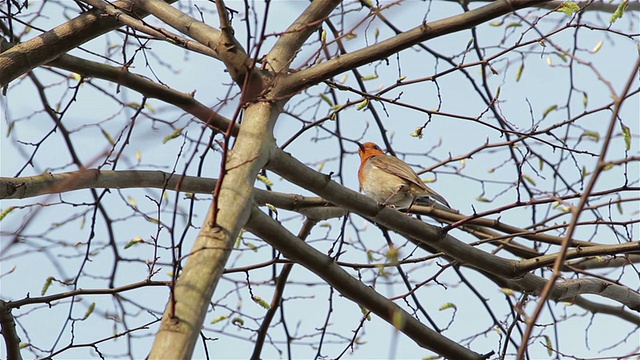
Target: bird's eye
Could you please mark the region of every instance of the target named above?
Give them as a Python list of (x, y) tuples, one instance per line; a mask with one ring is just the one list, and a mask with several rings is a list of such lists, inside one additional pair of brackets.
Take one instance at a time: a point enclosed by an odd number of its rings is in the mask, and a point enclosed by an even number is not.
[(372, 147), (376, 150), (382, 150), (376, 145), (375, 145)]

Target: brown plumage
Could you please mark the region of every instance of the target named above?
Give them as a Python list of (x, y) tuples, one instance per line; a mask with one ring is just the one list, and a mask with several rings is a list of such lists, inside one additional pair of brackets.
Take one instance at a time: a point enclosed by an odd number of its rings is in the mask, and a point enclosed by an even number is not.
[(426, 185), (409, 165), (396, 157), (387, 155), (373, 142), (358, 144), (361, 163), (358, 172), (358, 177), (361, 189), (369, 196), (379, 203), (393, 206), (400, 209), (408, 209), (419, 197), (429, 197), (436, 200), (449, 207), (448, 202), (440, 195)]

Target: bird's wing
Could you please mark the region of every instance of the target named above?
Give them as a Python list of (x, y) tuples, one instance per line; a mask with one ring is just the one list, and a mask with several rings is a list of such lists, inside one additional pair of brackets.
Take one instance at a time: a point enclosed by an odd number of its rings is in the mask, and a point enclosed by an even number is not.
[(395, 175), (419, 187), (424, 189), (426, 186), (413, 169), (407, 164), (401, 160), (395, 157), (386, 155), (382, 155), (378, 156), (375, 156), (369, 159), (372, 165), (391, 174)]
[(427, 186), (411, 167), (403, 161), (395, 157), (386, 155), (382, 155), (371, 157), (369, 160), (372, 165), (389, 173), (397, 176), (417, 186), (430, 196), (448, 207), (450, 207), (447, 201), (439, 194)]

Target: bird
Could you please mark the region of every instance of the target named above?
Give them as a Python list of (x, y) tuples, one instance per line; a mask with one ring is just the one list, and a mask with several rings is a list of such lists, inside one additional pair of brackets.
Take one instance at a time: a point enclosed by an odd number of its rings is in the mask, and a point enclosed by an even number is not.
[(387, 155), (374, 142), (366, 142), (363, 144), (357, 143), (359, 147), (358, 151), (361, 161), (358, 171), (358, 178), (362, 191), (381, 205), (387, 205), (401, 210), (410, 208), (418, 198), (428, 197), (436, 200), (450, 208), (448, 202), (440, 195), (426, 185), (408, 164), (394, 156)]

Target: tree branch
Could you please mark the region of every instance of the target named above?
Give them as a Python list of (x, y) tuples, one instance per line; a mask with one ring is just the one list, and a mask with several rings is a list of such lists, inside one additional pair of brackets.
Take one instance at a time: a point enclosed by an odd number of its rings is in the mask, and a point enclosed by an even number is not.
[[(122, 25), (114, 16), (103, 16), (103, 10), (93, 9), (49, 31), (0, 53), (0, 88), (5, 86), (11, 81), (31, 70), (50, 61), (79, 46)], [(123, 9), (131, 9), (131, 13), (135, 12), (139, 18), (145, 17), (148, 13), (132, 6), (131, 2), (127, 0), (114, 2), (113, 6)], [(167, 0), (171, 2), (176, 0)]]
[[(178, 107), (201, 120), (205, 124), (212, 127), (220, 132), (225, 132), (231, 122), (229, 119), (212, 110), (194, 98), (193, 95), (180, 92), (171, 88), (154, 82), (142, 76), (130, 72), (125, 69), (95, 62), (79, 58), (71, 55), (65, 54), (45, 65), (52, 66), (76, 73), (86, 77), (98, 78), (116, 83), (129, 88), (140, 93), (149, 98), (155, 98)], [(232, 131), (233, 135), (236, 136), (240, 126), (235, 125)]]
[(18, 336), (15, 328), (16, 326), (14, 318), (11, 312), (11, 307), (4, 301), (0, 299), (0, 328), (5, 344), (6, 353), (7, 359), (16, 360), (21, 360), (22, 358), (20, 351), (20, 339)]
[(404, 310), (371, 288), (363, 284), (347, 273), (330, 258), (316, 250), (289, 232), (281, 225), (253, 206), (247, 226), (248, 230), (261, 238), (280, 251), (289, 258), (299, 263), (320, 277), (337, 290), (345, 297), (368, 309), (404, 333), (421, 346), (431, 350), (442, 356), (453, 359), (482, 359), (487, 357), (470, 350), (428, 328)]
[(522, 8), (533, 6), (545, 2), (544, 0), (498, 0), (489, 4), (462, 14), (429, 23), (424, 23), (417, 27), (365, 48), (331, 59), (307, 69), (294, 73), (279, 82), (274, 92), (278, 96), (285, 96), (296, 93), (323, 80), (328, 79), (341, 73), (371, 62), (382, 59), (411, 47), (420, 42), (473, 27), (477, 25)]
[(223, 62), (235, 83), (242, 87), (245, 83), (245, 77), (250, 75), (248, 87), (244, 92), (245, 99), (254, 99), (264, 88), (264, 84), (266, 80), (261, 72), (253, 71), (252, 60), (235, 37), (223, 36), (223, 32), (191, 17), (161, 0), (135, 0), (136, 4), (167, 24), (173, 27), (180, 32), (191, 37), (202, 44), (212, 49)]
[(267, 63), (273, 72), (278, 73), (288, 70), (289, 65), (301, 47), (308, 38), (320, 25), (325, 19), (341, 1), (337, 0), (311, 2), (301, 15), (284, 31), (265, 58)]

